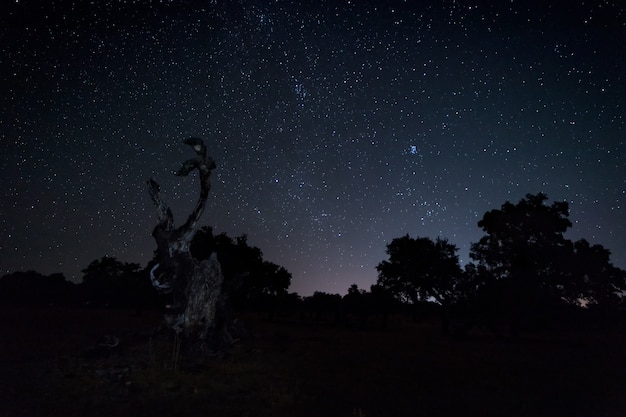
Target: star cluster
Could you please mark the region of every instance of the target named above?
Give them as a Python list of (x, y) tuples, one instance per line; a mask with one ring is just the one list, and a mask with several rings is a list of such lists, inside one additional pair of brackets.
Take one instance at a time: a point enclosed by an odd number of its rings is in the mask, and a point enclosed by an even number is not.
[(570, 202), (571, 238), (583, 237), (611, 249), (614, 264), (625, 268), (626, 145), (625, 141), (626, 73), (626, 8), (616, 1), (570, 2), (565, 8), (554, 2), (457, 0), (415, 2), (349, 1), (115, 1), (91, 2), (17, 0), (6, 7), (0, 32), (0, 137), (0, 273), (29, 268), (45, 273), (60, 272), (77, 281), (90, 261), (108, 255), (129, 262), (147, 263), (155, 246), (150, 233), (157, 220), (144, 185), (149, 176), (158, 180), (179, 224), (192, 209), (200, 187), (192, 180), (171, 175), (190, 154), (180, 141), (190, 136), (202, 137), (218, 164), (204, 221), (218, 232), (247, 235), (250, 243), (261, 248), (266, 258), (287, 268), (294, 276), (291, 290), (306, 295), (318, 290), (343, 293), (353, 282), (366, 289), (376, 280), (375, 266), (385, 258), (385, 245), (400, 235), (443, 237), (460, 247), (460, 258), (467, 263), (469, 245), (482, 235), (476, 224), (485, 212), (530, 193), (545, 192), (551, 200)]

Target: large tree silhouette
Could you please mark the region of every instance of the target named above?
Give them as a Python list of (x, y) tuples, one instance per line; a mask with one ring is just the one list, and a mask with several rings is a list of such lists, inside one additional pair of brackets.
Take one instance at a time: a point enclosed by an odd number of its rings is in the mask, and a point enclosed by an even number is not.
[(388, 260), (382, 262), (376, 267), (379, 273), (377, 285), (394, 295), (398, 300), (411, 302), (416, 308), (420, 304), (434, 299), (441, 307), (442, 331), (448, 332), (450, 310), (451, 306), (457, 302), (462, 295), (460, 290), (464, 275), (460, 267), (456, 246), (441, 238), (434, 240), (426, 237), (412, 238), (406, 235), (399, 238), (395, 238), (387, 247)]
[(618, 292), (625, 288), (623, 272), (609, 263), (609, 251), (598, 245), (591, 246), (583, 240), (574, 243), (563, 236), (570, 225), (568, 202), (555, 202), (546, 206), (547, 195), (540, 193), (535, 195), (528, 194), (516, 204), (506, 202), (499, 209), (486, 212), (478, 224), (487, 234), (471, 246), (470, 256), (485, 273), (486, 281), (479, 284), (479, 292), (483, 297), (487, 294), (493, 303), (503, 307), (499, 314), (507, 314), (513, 325), (517, 325), (523, 317), (535, 316), (540, 317), (547, 309), (566, 302), (577, 304), (600, 303), (618, 299)]
[(547, 279), (554, 262), (567, 246), (563, 233), (572, 225), (568, 218), (569, 214), (567, 202), (555, 202), (549, 206), (543, 204), (548, 199), (545, 194), (540, 193), (536, 195), (529, 194), (516, 205), (506, 201), (499, 210), (487, 211), (477, 225), (487, 234), (476, 243), (472, 244), (470, 256), (474, 260), (487, 267), (492, 275), (497, 278), (518, 278)]
[(387, 245), (388, 260), (381, 262), (376, 268), (379, 273), (377, 285), (387, 289), (402, 301), (409, 301), (415, 304), (432, 299), (443, 305), (448, 305), (455, 301), (458, 297), (457, 287), (461, 279), (462, 273), (459, 263), (456, 246), (441, 238), (434, 240), (426, 237), (412, 238), (406, 235), (402, 237), (393, 239), (391, 243)]

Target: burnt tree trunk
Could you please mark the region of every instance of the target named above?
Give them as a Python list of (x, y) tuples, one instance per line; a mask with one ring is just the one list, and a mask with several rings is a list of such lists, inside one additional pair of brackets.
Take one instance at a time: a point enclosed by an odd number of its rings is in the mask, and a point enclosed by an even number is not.
[(158, 212), (158, 223), (152, 232), (157, 244), (157, 264), (152, 268), (150, 275), (153, 286), (163, 294), (173, 294), (173, 303), (165, 315), (166, 322), (174, 331), (178, 337), (182, 336), (204, 351), (209, 351), (218, 348), (228, 336), (223, 317), (223, 309), (224, 298), (222, 293), (223, 275), (215, 252), (209, 259), (199, 262), (191, 256), (190, 249), (191, 242), (198, 228), (198, 222), (204, 210), (211, 186), (210, 179), (212, 170), (216, 167), (214, 160), (206, 153), (206, 147), (201, 139), (191, 138), (183, 141), (195, 151), (196, 157), (185, 161), (175, 175), (185, 176), (197, 169), (200, 182), (200, 195), (194, 209), (182, 226), (175, 228), (172, 211), (161, 197), (159, 184), (151, 178), (148, 182), (149, 194)]

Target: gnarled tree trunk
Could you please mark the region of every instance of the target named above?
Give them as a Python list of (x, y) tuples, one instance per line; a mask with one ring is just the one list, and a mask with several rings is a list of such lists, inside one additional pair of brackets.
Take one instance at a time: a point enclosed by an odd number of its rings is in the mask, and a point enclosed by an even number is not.
[(182, 335), (205, 352), (220, 346), (228, 334), (220, 316), (224, 310), (223, 305), (222, 285), (224, 279), (216, 253), (206, 260), (199, 262), (192, 257), (190, 251), (191, 242), (198, 228), (198, 222), (204, 210), (211, 186), (210, 179), (212, 170), (216, 167), (214, 160), (207, 155), (206, 147), (201, 139), (191, 138), (183, 141), (195, 151), (196, 157), (185, 161), (175, 175), (186, 176), (194, 170), (198, 170), (200, 182), (200, 196), (193, 211), (182, 226), (175, 228), (173, 214), (161, 197), (159, 184), (151, 178), (148, 182), (149, 193), (158, 213), (158, 222), (152, 234), (157, 243), (158, 263), (151, 269), (150, 276), (154, 287), (162, 293), (173, 295), (174, 302), (166, 314), (166, 322), (176, 333), (178, 341)]

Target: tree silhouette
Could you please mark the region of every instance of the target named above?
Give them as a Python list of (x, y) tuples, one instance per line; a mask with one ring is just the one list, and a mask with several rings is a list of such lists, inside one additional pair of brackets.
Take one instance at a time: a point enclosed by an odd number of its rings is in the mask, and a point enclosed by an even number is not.
[(412, 238), (406, 235), (400, 238), (395, 238), (387, 247), (388, 260), (381, 262), (377, 267), (379, 274), (377, 284), (391, 292), (398, 300), (409, 301), (416, 307), (420, 304), (434, 299), (441, 307), (443, 332), (448, 331), (450, 308), (461, 296), (459, 289), (463, 276), (459, 263), (456, 246), (450, 243), (445, 239), (438, 238), (434, 241), (428, 237)]
[(368, 302), (369, 294), (364, 289), (360, 289), (357, 284), (351, 284), (347, 291), (347, 294), (343, 296), (342, 301), (346, 314), (348, 314), (357, 317), (363, 322), (365, 316), (368, 312), (369, 308)]
[(380, 315), (381, 319), (381, 326), (384, 330), (387, 324), (387, 316), (393, 304), (394, 300), (390, 294), (382, 291), (378, 292), (379, 287), (375, 285), (371, 285), (371, 291), (369, 292), (364, 289), (359, 288), (357, 284), (351, 284), (347, 291), (347, 294), (343, 296), (342, 302), (346, 320), (348, 324), (360, 326), (369, 326), (370, 318), (374, 315)]
[(622, 292), (626, 290), (626, 272), (612, 265), (610, 261), (610, 251), (599, 244), (592, 245), (584, 238), (568, 245), (569, 252), (566, 257), (561, 257), (561, 280), (557, 284), (562, 291), (561, 296), (571, 304), (582, 304), (588, 306), (617, 307), (622, 300)]
[(379, 284), (373, 284), (370, 288), (370, 296), (374, 310), (381, 314), (381, 328), (384, 330), (388, 329), (389, 315), (397, 310), (400, 306), (400, 302), (390, 290)]
[(552, 260), (557, 258), (561, 249), (567, 245), (563, 234), (571, 224), (568, 218), (568, 202), (554, 202), (550, 207), (543, 204), (548, 197), (544, 194), (540, 193), (536, 195), (529, 194), (516, 205), (507, 202), (503, 204), (500, 210), (492, 210), (484, 214), (483, 219), (478, 222), (478, 226), (488, 233), (477, 243), (472, 244), (470, 256), (480, 264), (485, 265), (496, 278), (507, 277), (515, 278), (529, 274), (545, 276), (550, 269)]
[(101, 307), (128, 307), (135, 306), (136, 299), (139, 295), (137, 292), (137, 284), (140, 279), (139, 275), (140, 265), (135, 263), (124, 263), (113, 257), (104, 256), (101, 259), (92, 261), (86, 268), (81, 271), (84, 273), (82, 287), (84, 296), (90, 305)]
[(73, 305), (78, 302), (77, 285), (69, 281), (60, 273), (56, 273), (46, 276), (38, 272), (30, 270), (31, 271), (18, 271), (5, 275), (0, 278), (0, 305), (5, 306), (22, 306), (35, 307), (64, 306)]
[(339, 322), (341, 318), (342, 297), (338, 294), (331, 294), (320, 291), (315, 291), (314, 294), (303, 299), (303, 309), (307, 312), (312, 315), (312, 319), (320, 321), (326, 321)]
[(470, 256), (488, 278), (478, 284), (479, 298), (501, 307), (494, 313), (507, 315), (513, 328), (518, 328), (523, 318), (539, 320), (551, 309), (566, 301), (572, 303), (599, 303), (610, 299), (616, 300), (617, 292), (624, 289), (623, 271), (612, 266), (609, 261), (609, 251), (598, 245), (591, 246), (584, 240), (573, 243), (563, 237), (570, 225), (568, 202), (554, 202), (549, 206), (543, 203), (548, 199), (544, 193), (534, 195), (528, 194), (515, 205), (509, 202), (504, 203), (500, 209), (486, 212), (478, 224), (487, 234), (471, 246)]
[(379, 263), (376, 268), (379, 273), (377, 284), (387, 289), (402, 301), (409, 301), (414, 304), (432, 299), (443, 305), (448, 305), (455, 301), (458, 297), (457, 287), (462, 276), (457, 253), (457, 247), (444, 239), (438, 238), (434, 241), (428, 237), (412, 238), (407, 235), (400, 238), (395, 238), (387, 247), (388, 260)]

